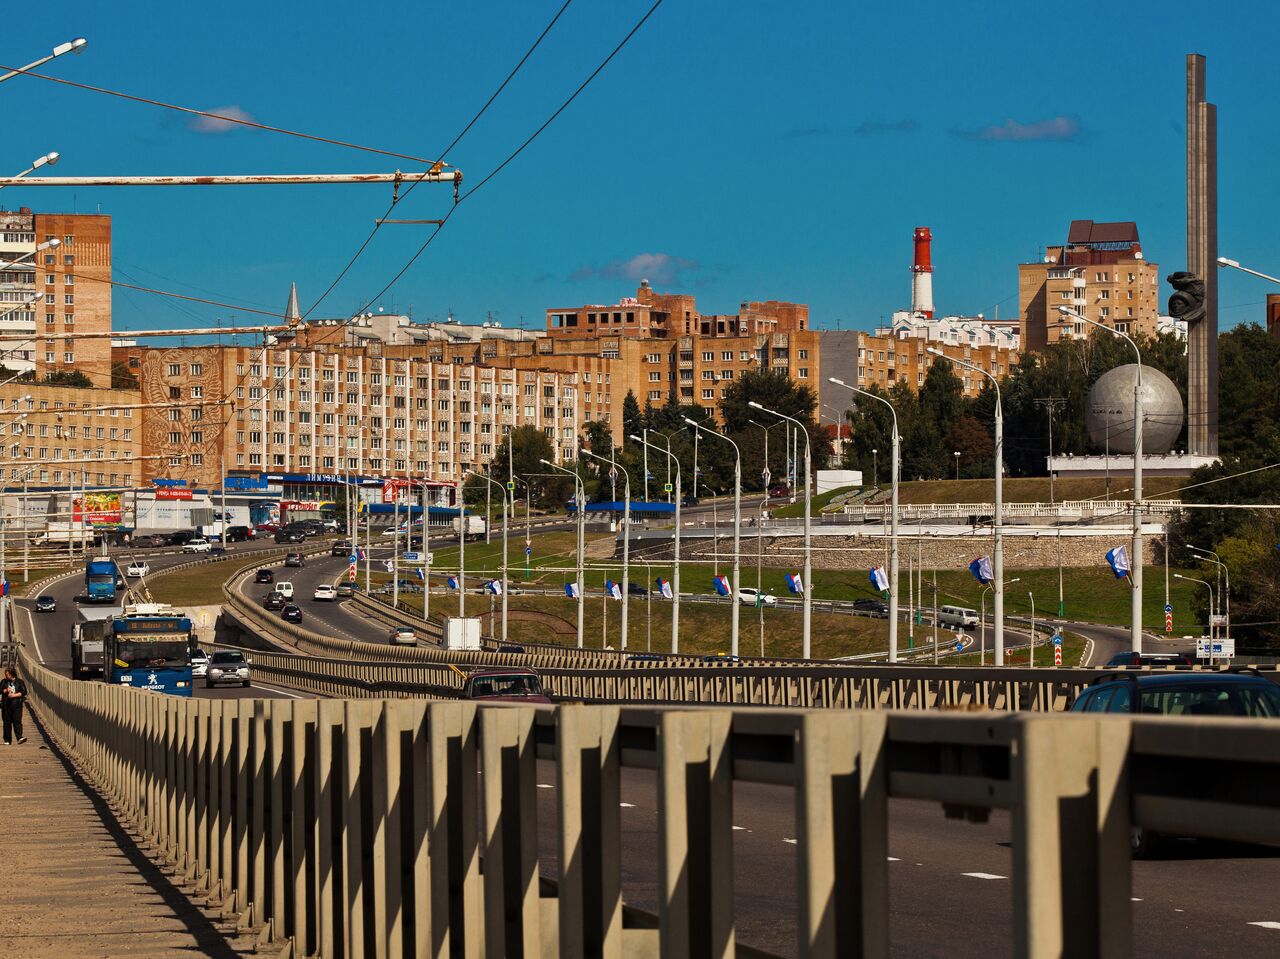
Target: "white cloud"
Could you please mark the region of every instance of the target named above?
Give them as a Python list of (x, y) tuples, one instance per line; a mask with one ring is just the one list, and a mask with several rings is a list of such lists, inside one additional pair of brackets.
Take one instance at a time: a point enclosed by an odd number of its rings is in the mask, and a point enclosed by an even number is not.
[(190, 128), (196, 132), (212, 134), (219, 134), (229, 132), (239, 128), (240, 124), (230, 122), (235, 120), (246, 121), (256, 120), (247, 110), (235, 105), (229, 105), (211, 109), (207, 112), (229, 118), (225, 120), (209, 116), (193, 116), (189, 123)]
[(995, 124), (976, 130), (954, 130), (954, 134), (965, 139), (987, 141), (1025, 142), (1030, 141), (1069, 141), (1078, 139), (1083, 134), (1077, 118), (1066, 116), (1058, 116), (1028, 123), (1023, 123), (1009, 118), (1002, 124)]
[(625, 279), (636, 282), (646, 278), (652, 284), (666, 286), (678, 285), (685, 275), (700, 270), (700, 265), (697, 261), (664, 253), (641, 253), (626, 259), (616, 260), (601, 266), (585, 266), (575, 271), (570, 278), (574, 280), (597, 278)]

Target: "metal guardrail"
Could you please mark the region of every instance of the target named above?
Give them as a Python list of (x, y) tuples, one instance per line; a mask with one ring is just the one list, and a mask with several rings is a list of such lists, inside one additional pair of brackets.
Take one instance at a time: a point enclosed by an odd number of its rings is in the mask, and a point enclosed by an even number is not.
[[(37, 717), (124, 821), (264, 943), (292, 944), (293, 955), (362, 959), (366, 956), (762, 956), (737, 943), (734, 896), (733, 783), (769, 783), (791, 789), (796, 817), (797, 953), (806, 957), (888, 957), (890, 940), (888, 842), (890, 797), (932, 801), (973, 820), (1003, 808), (1011, 813), (1014, 954), (1027, 959), (1123, 959), (1133, 953), (1129, 827), (1233, 840), (1280, 843), (1280, 791), (1257, 787), (1280, 777), (1280, 724), (1247, 720), (746, 710), (655, 710), (576, 706), (541, 709), (407, 701), (207, 700), (171, 697), (59, 677), (25, 657), (23, 665)], [(657, 806), (655, 918), (626, 909), (620, 811), (622, 766), (654, 771)], [(540, 818), (538, 759), (555, 762), (554, 818)], [(561, 847), (552, 881), (541, 877), (538, 836), (554, 831)]]
[[(1053, 503), (1004, 503), (1002, 509), (1005, 516), (1036, 516), (1076, 519), (1109, 515), (1129, 515), (1132, 509), (1132, 502), (1122, 498), (1109, 500), (1060, 501)], [(968, 516), (991, 516), (994, 512), (994, 503), (959, 503), (955, 504), (900, 504), (899, 517), (905, 519)], [(889, 515), (892, 507), (887, 503), (846, 504), (838, 515), (880, 519)], [(1182, 501), (1175, 499), (1143, 499), (1143, 513), (1165, 515), (1176, 511), (1182, 507)]]

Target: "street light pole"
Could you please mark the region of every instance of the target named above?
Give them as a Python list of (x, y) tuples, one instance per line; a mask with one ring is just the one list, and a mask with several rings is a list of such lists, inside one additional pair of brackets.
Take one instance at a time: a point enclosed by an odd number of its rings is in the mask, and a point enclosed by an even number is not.
[(1212, 661), (1212, 645), (1214, 636), (1213, 632), (1214, 628), (1213, 624), (1216, 606), (1214, 600), (1214, 592), (1212, 584), (1205, 580), (1194, 577), (1186, 576), (1178, 573), (1174, 573), (1174, 578), (1195, 582), (1205, 586), (1209, 593), (1209, 614), (1210, 658)]
[(888, 408), (892, 416), (891, 515), (891, 531), (889, 621), (889, 663), (897, 662), (898, 657), (899, 567), (899, 524), (900, 436), (896, 411), (892, 403), (878, 395), (858, 388), (836, 378), (829, 378), (829, 382), (845, 388), (858, 395), (878, 401)]
[[(740, 586), (740, 565), (741, 495), (742, 483), (741, 464), (741, 452), (738, 444), (727, 436), (714, 432), (686, 417), (684, 421), (695, 429), (695, 436), (701, 432), (705, 432), (730, 444), (734, 448), (735, 458), (734, 483), (734, 531), (732, 583), (730, 591), (730, 598), (732, 606), (731, 631), (731, 655), (736, 658), (739, 654), (740, 601), (738, 593)], [(718, 539), (718, 528), (714, 534)]]
[[(1211, 550), (1202, 550), (1198, 547), (1188, 546), (1189, 550), (1201, 560), (1213, 563), (1218, 567), (1218, 595), (1222, 604), (1224, 617), (1225, 637), (1230, 639), (1231, 633), (1230, 606), (1230, 582), (1229, 567), (1221, 561), (1217, 553)], [(1225, 594), (1222, 589), (1222, 577), (1225, 573), (1226, 582)]]
[(485, 481), (492, 487), (497, 486), (502, 496), (502, 515), (503, 519), (502, 540), (501, 590), (501, 641), (505, 644), (508, 640), (508, 537), (509, 516), (507, 496), (507, 489), (487, 475), (472, 469), (468, 471)]
[(669, 449), (665, 450), (651, 444), (640, 436), (632, 434), (630, 439), (665, 454), (668, 460), (668, 471), (674, 461), (675, 473), (675, 523), (673, 553), (673, 576), (672, 585), (673, 589), (671, 653), (678, 653), (679, 649), (680, 560), (681, 532), (681, 506), (682, 492), (681, 471), (679, 462)]
[(993, 575), (996, 586), (993, 590), (994, 644), (994, 665), (1004, 666), (1004, 640), (1003, 515), (1002, 490), (1003, 464), (1003, 416), (1001, 390), (997, 378), (988, 371), (968, 361), (950, 357), (934, 347), (927, 347), (926, 352), (983, 375), (992, 383), (996, 393), (996, 402), (994, 414), (995, 430), (995, 497), (993, 527)]
[(35, 61), (25, 66), (11, 71), (0, 76), (0, 83), (19, 75), (36, 69), (48, 62), (67, 53), (81, 54), (87, 44), (87, 40), (83, 38), (77, 38), (70, 41), (62, 43), (52, 48), (51, 54)]
[(1134, 439), (1132, 547), (1130, 559), (1130, 577), (1132, 584), (1131, 607), (1131, 642), (1132, 652), (1140, 654), (1142, 650), (1143, 572), (1144, 563), (1142, 522), (1143, 478), (1142, 466), (1144, 429), (1142, 395), (1142, 360), (1140, 348), (1129, 335), (1113, 327), (1109, 327), (1064, 307), (1059, 307), (1059, 312), (1105, 331), (1125, 341), (1134, 351), (1137, 365), (1134, 392)]
[(553, 470), (568, 474), (575, 479), (575, 497), (577, 501), (578, 524), (577, 539), (577, 647), (584, 648), (584, 610), (585, 594), (584, 571), (585, 517), (585, 507), (586, 503), (585, 486), (577, 472), (555, 464), (543, 458), (539, 461)]
[(621, 591), (621, 629), (620, 648), (626, 651), (628, 644), (628, 634), (629, 624), (628, 615), (629, 593), (629, 545), (631, 521), (631, 484), (629, 471), (611, 459), (607, 459), (587, 450), (582, 450), (585, 454), (603, 462), (609, 462), (612, 468), (620, 470), (624, 477), (623, 553), (623, 575)]
[[(11, 179), (20, 179), (24, 177), (46, 165), (53, 165), (57, 163), (61, 155), (56, 152), (50, 152), (33, 160), (31, 166), (16, 175)], [(1, 185), (0, 189), (4, 189)]]
[(803, 568), (803, 619), (802, 658), (811, 659), (812, 596), (814, 585), (812, 581), (812, 461), (809, 431), (799, 419), (765, 407), (754, 401), (749, 401), (748, 406), (778, 417), (795, 425), (798, 431), (802, 431), (805, 439), (805, 472)]

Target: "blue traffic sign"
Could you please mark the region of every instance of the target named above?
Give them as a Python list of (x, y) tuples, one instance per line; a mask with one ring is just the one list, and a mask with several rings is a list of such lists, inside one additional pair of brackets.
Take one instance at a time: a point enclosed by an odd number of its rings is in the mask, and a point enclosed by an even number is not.
[(532, 552), (532, 550), (531, 546), (526, 546), (525, 551), (526, 556), (531, 556)]
[(1061, 634), (1055, 634), (1052, 639), (1052, 644), (1056, 646), (1060, 646), (1064, 643)]
[(1172, 605), (1166, 604), (1163, 611), (1167, 614), (1174, 611)]
[(954, 647), (957, 652), (963, 650), (963, 642), (958, 640), (957, 640)]

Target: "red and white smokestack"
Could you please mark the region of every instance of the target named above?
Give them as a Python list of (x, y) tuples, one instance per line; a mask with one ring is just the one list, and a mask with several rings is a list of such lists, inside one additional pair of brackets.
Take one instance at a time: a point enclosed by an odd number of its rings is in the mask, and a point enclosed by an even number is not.
[(912, 312), (931, 318), (934, 312), (932, 295), (931, 233), (929, 227), (916, 227), (914, 233), (914, 257), (912, 269)]

